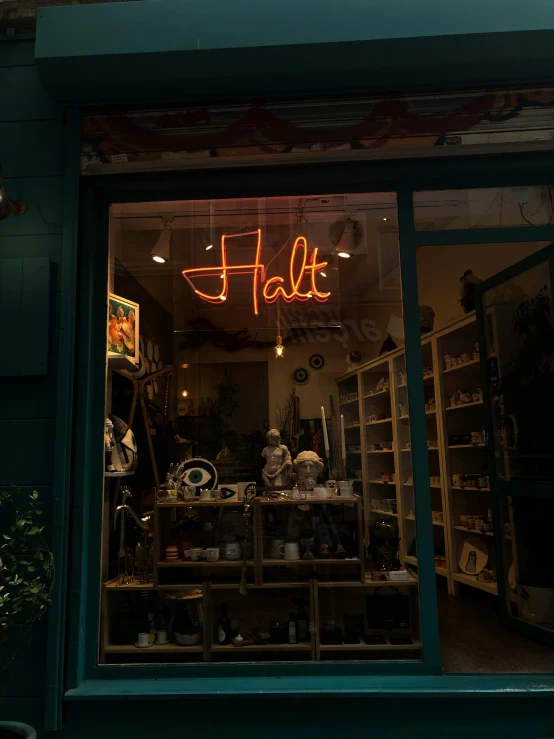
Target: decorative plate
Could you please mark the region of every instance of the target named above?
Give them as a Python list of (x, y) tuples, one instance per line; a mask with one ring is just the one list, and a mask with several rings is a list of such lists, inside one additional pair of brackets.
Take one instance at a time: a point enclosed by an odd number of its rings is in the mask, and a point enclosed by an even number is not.
[(157, 363), (158, 362), (160, 357), (159, 352), (159, 348), (157, 344), (154, 347), (154, 359)]
[(306, 368), (299, 366), (294, 369), (291, 376), (293, 381), (297, 385), (304, 385), (308, 383), (310, 379), (310, 373)]
[(309, 360), (310, 367), (315, 370), (318, 370), (322, 369), (325, 363), (324, 357), (320, 354), (313, 354)]
[(489, 554), (488, 548), (484, 541), (477, 537), (470, 536), (463, 541), (459, 549), (459, 556), (458, 563), (461, 570), (468, 575), (476, 575), (482, 571), (487, 565)]
[(154, 354), (154, 350), (152, 341), (149, 340), (147, 343), (147, 357), (149, 361), (152, 361), (153, 359)]
[(193, 486), (198, 490), (203, 489), (213, 490), (217, 484), (218, 476), (215, 466), (208, 460), (201, 458), (194, 458), (187, 461), (178, 468), (178, 473), (184, 485)]

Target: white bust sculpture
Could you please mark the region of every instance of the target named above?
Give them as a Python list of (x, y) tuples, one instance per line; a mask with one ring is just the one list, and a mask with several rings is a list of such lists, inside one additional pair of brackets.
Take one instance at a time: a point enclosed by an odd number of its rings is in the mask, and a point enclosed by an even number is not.
[(323, 470), (324, 464), (321, 458), (313, 451), (304, 451), (299, 453), (294, 462), (294, 470), (297, 474), (297, 485), (300, 490), (311, 490), (316, 486), (319, 473)]
[(292, 461), (290, 453), (287, 447), (281, 443), (280, 431), (272, 428), (267, 434), (267, 440), (268, 444), (262, 451), (262, 455), (266, 460), (266, 464), (262, 472), (262, 476), (266, 486), (285, 487), (290, 483), (291, 479)]

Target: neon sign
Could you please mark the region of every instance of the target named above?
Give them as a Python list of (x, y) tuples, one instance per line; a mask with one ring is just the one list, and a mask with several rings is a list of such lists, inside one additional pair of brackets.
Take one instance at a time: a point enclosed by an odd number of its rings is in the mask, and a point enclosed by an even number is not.
[[(182, 271), (183, 276), (189, 283), (194, 291), (201, 299), (217, 304), (227, 300), (229, 293), (229, 277), (233, 275), (252, 275), (252, 293), (254, 314), (258, 316), (260, 285), (263, 284), (261, 294), (266, 303), (271, 304), (282, 298), (287, 304), (296, 301), (303, 302), (313, 299), (319, 302), (326, 302), (332, 293), (319, 291), (316, 284), (316, 275), (328, 265), (327, 261), (318, 262), (318, 247), (314, 248), (310, 258), (308, 254), (308, 245), (306, 237), (300, 235), (294, 242), (290, 257), (288, 286), (282, 276), (276, 276), (266, 279), (266, 266), (261, 262), (262, 236), (261, 228), (251, 232), (221, 236), (221, 262), (220, 266), (190, 268)], [(231, 239), (246, 236), (256, 236), (255, 260), (251, 264), (229, 265), (227, 259), (227, 244)], [(221, 289), (214, 294), (203, 292), (196, 287), (195, 281), (207, 277), (217, 277), (221, 279)], [(301, 286), (307, 276), (310, 286), (303, 289)]]

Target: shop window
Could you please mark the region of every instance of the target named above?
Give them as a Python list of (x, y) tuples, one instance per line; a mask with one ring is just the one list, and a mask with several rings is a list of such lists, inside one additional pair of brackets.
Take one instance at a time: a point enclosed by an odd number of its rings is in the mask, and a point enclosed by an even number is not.
[[(553, 338), (551, 269), (554, 252), (550, 242), (523, 242), (420, 246), (417, 250), (417, 277), (419, 293), (425, 415), (434, 537), (436, 573), (443, 669), (450, 672), (552, 672), (554, 654), (547, 635), (554, 629), (554, 592), (547, 551), (552, 510), (554, 467), (552, 424), (552, 382)], [(404, 500), (413, 494), (410, 487), (403, 491)], [(540, 488), (542, 498), (534, 494)]]
[(472, 189), (429, 191), (414, 192), (414, 218), (416, 230), (443, 230), (522, 226), (526, 227), (550, 225), (554, 224), (554, 204), (552, 188), (547, 186), (541, 187), (529, 187), (476, 188)]
[(100, 664), (421, 660), (422, 654), (413, 499), (400, 494), (410, 485), (410, 449), (395, 195), (362, 193), (307, 197), (124, 204), (111, 207), (101, 615)]

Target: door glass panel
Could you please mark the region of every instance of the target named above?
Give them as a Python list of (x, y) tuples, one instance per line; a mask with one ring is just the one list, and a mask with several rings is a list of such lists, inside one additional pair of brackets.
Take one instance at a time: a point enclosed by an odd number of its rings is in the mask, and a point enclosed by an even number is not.
[(416, 230), (444, 230), (520, 226), (535, 226), (552, 224), (554, 217), (553, 197), (551, 187), (529, 187), (481, 188), (434, 191), (420, 191), (414, 193), (414, 217)]
[(507, 480), (535, 479), (554, 480), (554, 362), (554, 335), (552, 321), (551, 286), (548, 262), (544, 262), (488, 290), (484, 295), (487, 371), (492, 402), (493, 430), (491, 435), (498, 477)]

